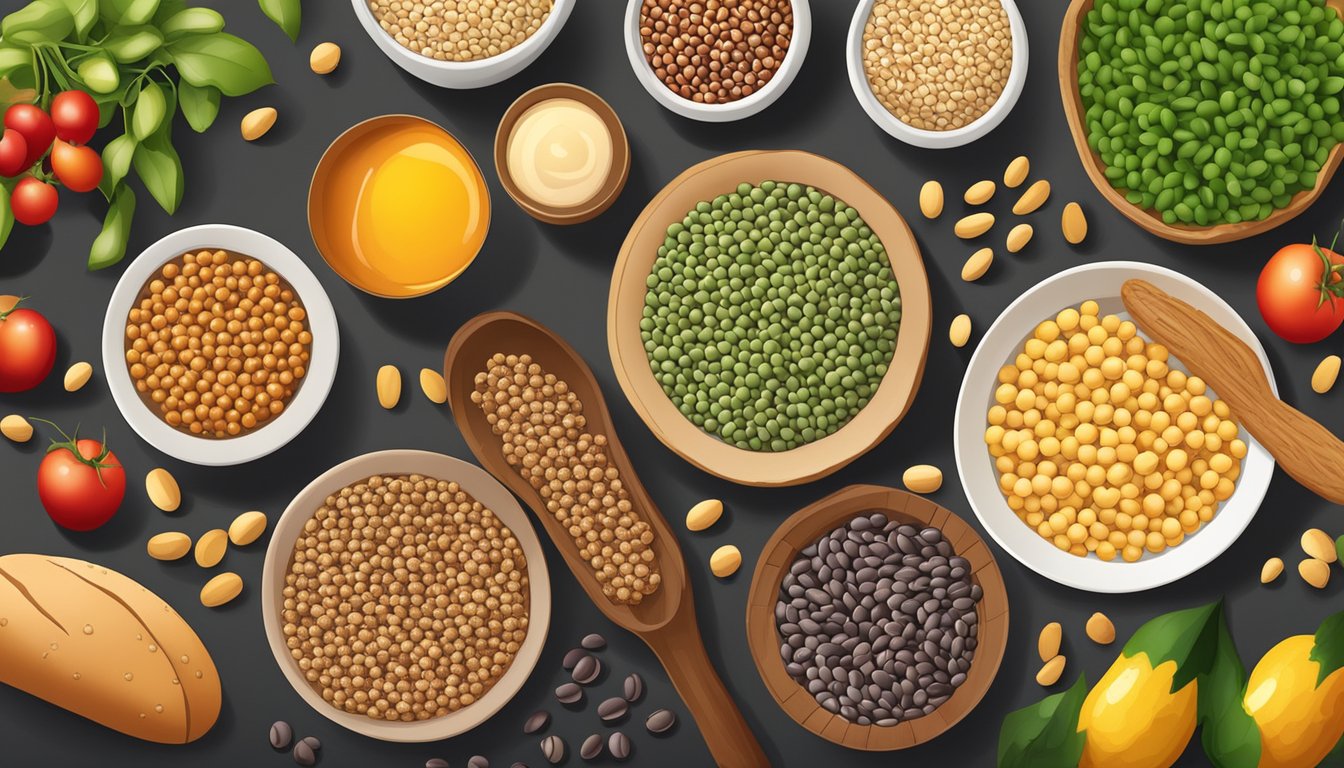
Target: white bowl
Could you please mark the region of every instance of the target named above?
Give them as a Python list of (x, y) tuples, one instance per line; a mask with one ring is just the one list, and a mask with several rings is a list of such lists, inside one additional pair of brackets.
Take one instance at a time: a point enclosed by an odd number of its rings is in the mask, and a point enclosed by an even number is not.
[[(231, 225), (201, 225), (177, 231), (146, 248), (123, 273), (110, 299), (104, 321), (102, 341), (103, 367), (111, 393), (124, 419), (141, 438), (160, 451), (174, 458), (204, 466), (228, 466), (249, 462), (272, 453), (290, 442), (312, 421), (324, 403), (334, 382), (339, 356), (340, 339), (336, 316), (329, 298), (307, 265), (285, 245), (259, 232)], [(144, 285), (165, 263), (185, 253), (206, 248), (222, 249), (258, 259), (282, 276), (292, 286), (305, 308), (313, 337), (311, 364), (297, 392), (279, 416), (251, 431), (237, 437), (221, 439), (198, 437), (171, 427), (146, 405), (132, 383), (125, 359), (125, 332), (128, 313), (137, 301)]]
[(457, 89), (472, 89), (496, 84), (517, 74), (538, 58), (555, 39), (572, 11), (575, 0), (554, 0), (549, 16), (535, 33), (521, 43), (496, 56), (468, 62), (441, 61), (421, 55), (402, 46), (382, 28), (369, 6), (367, 0), (352, 0), (353, 7), (360, 22), (375, 44), (395, 63), (409, 73), (429, 83), (442, 87)]
[(769, 82), (759, 90), (747, 97), (727, 103), (709, 104), (694, 102), (671, 91), (665, 83), (657, 77), (644, 54), (642, 38), (640, 34), (640, 11), (644, 0), (628, 0), (625, 22), (625, 39), (627, 56), (638, 81), (651, 96), (665, 108), (683, 117), (706, 122), (729, 122), (743, 119), (762, 111), (779, 98), (794, 80), (804, 61), (808, 50), (812, 29), (809, 0), (791, 0), (794, 24), (788, 52)]
[[(1018, 518), (1006, 503), (998, 485), (998, 475), (984, 441), (987, 411), (992, 404), (999, 369), (1013, 358), (1041, 321), (1052, 318), (1058, 311), (1090, 299), (1097, 300), (1103, 312), (1128, 317), (1119, 296), (1123, 282), (1139, 277), (1201, 310), (1255, 350), (1275, 391), (1272, 369), (1261, 345), (1241, 317), (1215, 293), (1189, 278), (1168, 269), (1136, 262), (1107, 262), (1078, 266), (1050, 277), (1024, 293), (1003, 312), (980, 340), (966, 373), (958, 400), (954, 430), (954, 444), (958, 471), (970, 504), (991, 537), (1021, 563), (1052, 581), (1078, 589), (1103, 593), (1138, 592), (1176, 581), (1206, 565), (1229, 548), (1249, 524), (1266, 494), (1275, 463), (1267, 451), (1242, 429), (1248, 451), (1233, 495), (1218, 508), (1214, 519), (1173, 548), (1156, 555), (1146, 552), (1138, 562), (1103, 561), (1094, 556), (1078, 557), (1058, 549)], [(1171, 367), (1186, 370), (1174, 359)]]
[(968, 125), (950, 131), (933, 131), (916, 128), (900, 120), (881, 104), (868, 83), (863, 63), (863, 39), (864, 27), (876, 0), (864, 0), (858, 4), (851, 23), (847, 44), (847, 70), (852, 89), (864, 110), (874, 122), (888, 134), (906, 143), (923, 148), (940, 149), (956, 147), (970, 143), (989, 133), (1003, 121), (1016, 104), (1026, 83), (1029, 55), (1027, 31), (1015, 0), (1001, 0), (1009, 19), (1012, 39), (1013, 60), (1007, 83), (999, 98), (984, 115)]
[[(534, 527), (514, 497), (500, 482), (476, 465), (446, 455), (418, 450), (390, 450), (365, 454), (342, 463), (319, 476), (295, 497), (273, 528), (264, 563), (262, 582), (262, 607), (265, 632), (274, 658), (291, 686), (315, 711), (348, 730), (383, 741), (410, 743), (437, 741), (457, 736), (485, 722), (508, 703), (526, 683), (544, 648), (551, 616), (551, 584), (542, 548)], [(326, 702), (300, 671), (285, 642), (280, 621), (283, 592), (294, 544), (307, 522), (330, 494), (376, 474), (392, 475), (419, 474), (458, 484), (470, 495), (494, 513), (513, 532), (526, 556), (530, 595), (527, 636), (502, 678), (484, 695), (467, 707), (425, 721), (389, 722), (345, 712)]]

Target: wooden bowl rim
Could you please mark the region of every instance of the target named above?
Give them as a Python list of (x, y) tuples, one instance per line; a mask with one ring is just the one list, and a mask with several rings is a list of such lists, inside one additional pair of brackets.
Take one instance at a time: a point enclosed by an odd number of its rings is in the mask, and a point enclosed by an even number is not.
[[(630, 229), (614, 267), (608, 306), (608, 344), (616, 377), (629, 402), (653, 434), (667, 447), (695, 466), (715, 476), (749, 486), (772, 487), (796, 485), (825, 477), (860, 457), (888, 437), (910, 409), (922, 381), (932, 328), (932, 296), (919, 247), (907, 222), (885, 197), (850, 169), (823, 156), (799, 150), (731, 152), (694, 165), (675, 178), (652, 199)], [(651, 373), (638, 326), (647, 288), (645, 281), (672, 216), (678, 220), (700, 200), (711, 199), (745, 181), (758, 183), (767, 180), (811, 185), (837, 197), (858, 210), (883, 243), (900, 290), (902, 306), (901, 326), (891, 364), (868, 405), (837, 431), (824, 438), (785, 452), (754, 452), (734, 447), (694, 426), (672, 403)], [(833, 183), (816, 183), (818, 175)]]
[[(1124, 216), (1154, 235), (1178, 243), (1197, 245), (1221, 244), (1247, 238), (1267, 232), (1297, 217), (1321, 197), (1344, 158), (1344, 143), (1335, 144), (1319, 174), (1315, 186), (1297, 193), (1286, 207), (1275, 211), (1265, 220), (1232, 224), (1226, 223), (1204, 227), (1166, 224), (1156, 212), (1150, 209), (1141, 209), (1128, 201), (1105, 177), (1105, 163), (1087, 142), (1087, 133), (1083, 121), (1084, 111), (1076, 75), (1079, 58), (1078, 43), (1087, 12), (1093, 8), (1095, 0), (1072, 0), (1065, 14), (1060, 39), (1059, 62), (1059, 80), (1064, 110), (1077, 151), (1087, 174), (1102, 196)], [(1326, 0), (1326, 5), (1336, 10), (1344, 19), (1344, 0)]]
[[(517, 98), (504, 113), (497, 128), (494, 144), (494, 160), (499, 179), (507, 194), (528, 214), (543, 222), (558, 225), (576, 224), (591, 220), (607, 210), (620, 195), (628, 178), (631, 164), (630, 145), (621, 120), (609, 103), (593, 91), (571, 83), (557, 82), (534, 87)], [(563, 208), (547, 205), (530, 197), (517, 186), (507, 161), (508, 140), (517, 122), (527, 110), (539, 103), (554, 99), (571, 99), (591, 108), (598, 115), (611, 136), (613, 152), (612, 167), (604, 184), (592, 198), (576, 206)]]
[[(758, 671), (775, 702), (806, 730), (842, 746), (867, 751), (888, 751), (904, 749), (928, 742), (955, 726), (979, 704), (995, 679), (1005, 653), (1009, 628), (1009, 605), (1006, 587), (991, 550), (972, 526), (955, 513), (923, 497), (899, 490), (875, 485), (851, 485), (802, 509), (782, 523), (763, 548), (752, 580), (746, 612), (748, 646)], [(883, 512), (895, 520), (940, 528), (958, 555), (972, 561), (974, 582), (980, 584), (984, 593), (978, 606), (980, 642), (967, 679), (942, 706), (929, 715), (893, 726), (861, 726), (822, 708), (806, 690), (789, 676), (779, 654), (780, 637), (775, 625), (774, 610), (783, 576), (801, 550), (829, 531), (864, 512)]]

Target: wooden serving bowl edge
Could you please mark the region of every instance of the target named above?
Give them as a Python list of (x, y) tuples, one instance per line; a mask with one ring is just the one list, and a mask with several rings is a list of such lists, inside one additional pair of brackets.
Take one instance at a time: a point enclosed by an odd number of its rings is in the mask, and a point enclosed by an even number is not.
[[(1072, 0), (1066, 12), (1060, 37), (1059, 62), (1059, 82), (1064, 110), (1075, 145), (1087, 175), (1104, 198), (1125, 217), (1154, 235), (1175, 242), (1194, 245), (1220, 244), (1244, 239), (1270, 231), (1300, 215), (1322, 195), (1344, 158), (1344, 143), (1338, 144), (1331, 150), (1326, 163), (1319, 172), (1316, 185), (1295, 195), (1287, 207), (1277, 210), (1264, 220), (1231, 224), (1227, 223), (1203, 227), (1187, 225), (1168, 225), (1155, 210), (1140, 208), (1128, 201), (1122, 193), (1113, 187), (1105, 175), (1106, 166), (1097, 152), (1088, 144), (1082, 100), (1077, 80), (1079, 56), (1078, 45), (1087, 14), (1094, 6), (1095, 0)], [(1344, 17), (1344, 0), (1326, 0), (1326, 4)]]
[[(775, 532), (762, 550), (751, 584), (746, 615), (747, 640), (753, 660), (773, 699), (789, 716), (807, 730), (834, 743), (857, 750), (890, 751), (910, 748), (934, 739), (957, 724), (979, 704), (996, 677), (1006, 649), (1009, 626), (1009, 605), (1006, 587), (989, 546), (963, 518), (925, 498), (895, 489), (872, 485), (851, 485), (810, 505), (788, 518)], [(865, 512), (880, 512), (902, 523), (939, 528), (957, 553), (971, 562), (974, 582), (980, 585), (984, 593), (978, 607), (980, 627), (976, 654), (966, 680), (945, 703), (929, 715), (892, 726), (859, 725), (822, 708), (802, 685), (789, 676), (779, 653), (781, 639), (773, 616), (781, 582), (799, 552), (836, 527)]]

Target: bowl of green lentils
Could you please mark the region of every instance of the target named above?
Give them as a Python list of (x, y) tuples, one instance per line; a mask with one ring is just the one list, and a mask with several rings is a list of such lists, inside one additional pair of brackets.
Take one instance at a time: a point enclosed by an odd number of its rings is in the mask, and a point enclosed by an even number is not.
[(906, 222), (882, 196), (849, 169), (826, 158), (800, 151), (749, 151), (720, 156), (688, 169), (655, 196), (632, 227), (615, 265), (608, 309), (609, 347), (618, 381), (630, 402), (653, 433), (673, 451), (710, 474), (751, 486), (788, 486), (827, 476), (862, 455), (890, 434), (909, 409), (922, 377), (931, 329), (931, 301), (927, 277), (917, 244)]
[(1188, 244), (1226, 243), (1266, 232), (1296, 217), (1319, 198), (1344, 156), (1344, 18), (1344, 0), (1073, 0), (1064, 20), (1059, 58), (1061, 91), (1067, 117), (1084, 167), (1103, 196), (1132, 222), (1165, 239)]

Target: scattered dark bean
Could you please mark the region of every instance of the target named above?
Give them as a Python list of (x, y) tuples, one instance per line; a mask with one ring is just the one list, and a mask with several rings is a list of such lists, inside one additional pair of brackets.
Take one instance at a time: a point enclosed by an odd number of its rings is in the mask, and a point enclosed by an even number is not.
[(600, 718), (605, 722), (610, 722), (619, 720), (625, 716), (628, 711), (629, 705), (625, 699), (618, 697), (613, 697), (605, 700), (598, 705), (597, 712)]
[(565, 683), (555, 689), (555, 695), (558, 701), (563, 704), (574, 704), (581, 700), (583, 696), (583, 691), (576, 683)]
[(641, 676), (636, 673), (632, 673), (625, 678), (623, 685), (623, 695), (627, 701), (633, 703), (637, 701), (642, 697), (644, 690), (644, 683)]
[(581, 758), (590, 761), (598, 757), (602, 752), (604, 745), (604, 741), (601, 735), (597, 734), (592, 734), (585, 739), (581, 746), (580, 753)]
[(529, 768), (526, 764), (520, 761), (519, 761), (512, 764), (511, 768)]
[(467, 763), (467, 768), (489, 768), (489, 760), (483, 756), (477, 755), (470, 758)]
[(587, 685), (595, 681), (601, 673), (602, 669), (601, 662), (594, 656), (588, 655), (578, 661), (572, 671), (572, 677), (575, 682), (581, 685)]
[(660, 734), (665, 732), (672, 728), (676, 721), (676, 717), (674, 713), (666, 709), (659, 709), (649, 715), (646, 721), (646, 727), (649, 732), (656, 734)]
[(425, 762), (425, 768), (450, 768), (448, 761), (441, 758), (431, 758)]
[(585, 636), (581, 641), (581, 646), (586, 649), (591, 650), (600, 650), (606, 647), (606, 639), (600, 634), (593, 633)]
[(315, 765), (317, 761), (317, 757), (314, 750), (305, 742), (301, 741), (294, 745), (292, 756), (296, 764), (306, 767)]
[(308, 745), (312, 750), (317, 751), (321, 750), (322, 746), (320, 740), (313, 736), (307, 736), (302, 739), (302, 742)]
[(564, 760), (566, 750), (566, 746), (564, 740), (554, 734), (543, 739), (540, 743), (540, 747), (543, 755), (547, 761), (553, 764), (557, 764)]
[(277, 750), (284, 750), (289, 748), (293, 740), (293, 731), (291, 726), (285, 721), (276, 721), (271, 727), (269, 733), (269, 738), (271, 746)]
[(562, 662), (562, 666), (567, 670), (572, 670), (581, 660), (589, 655), (583, 648), (575, 648), (566, 653)]
[(608, 739), (607, 746), (609, 753), (617, 760), (624, 760), (629, 757), (631, 750), (631, 740), (622, 732), (618, 731), (612, 733)]
[[(533, 734), (543, 729), (549, 724), (551, 717), (549, 713), (545, 710), (538, 710), (528, 717), (524, 724), (523, 729), (525, 734)], [(557, 697), (559, 693), (557, 688)]]

